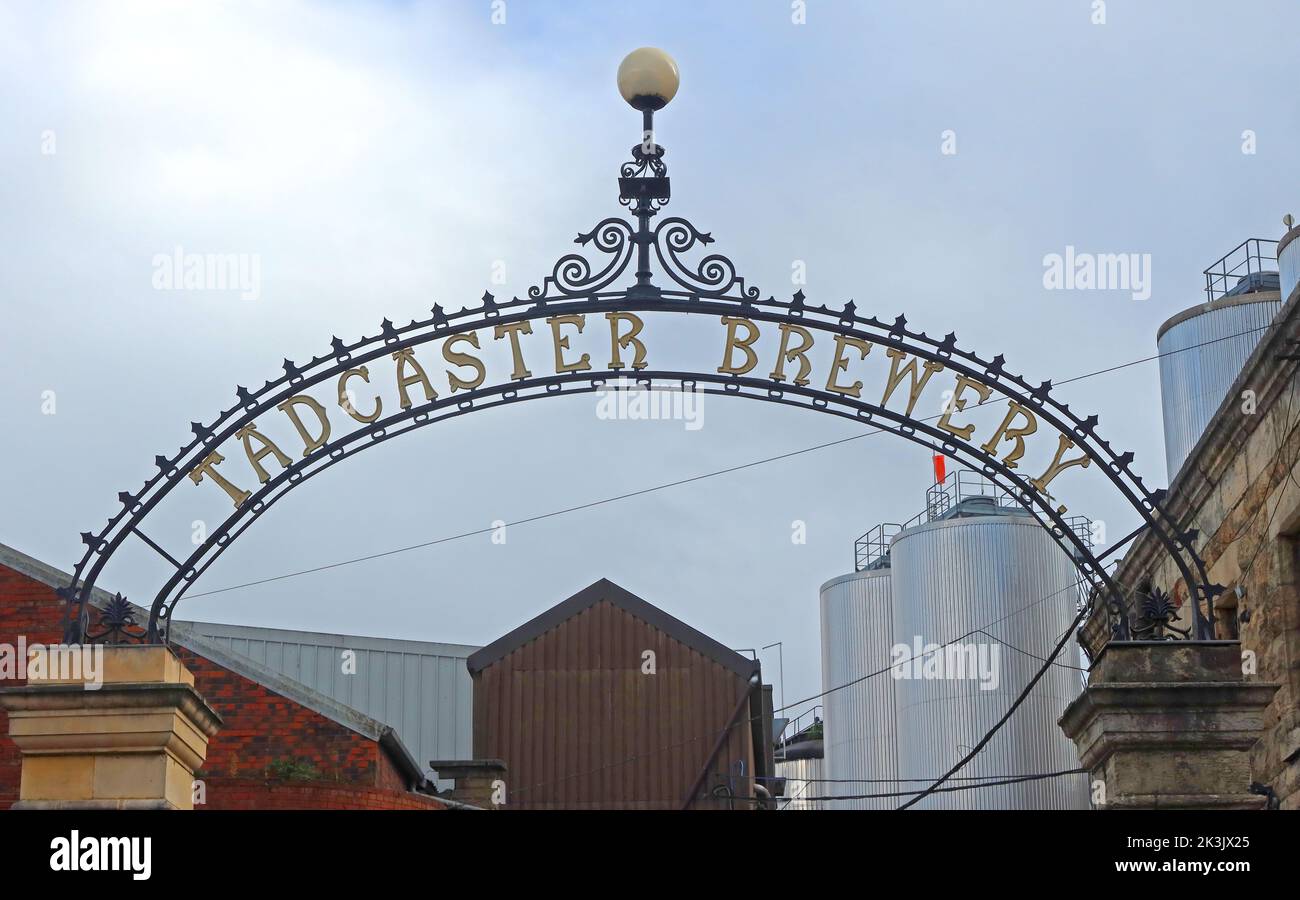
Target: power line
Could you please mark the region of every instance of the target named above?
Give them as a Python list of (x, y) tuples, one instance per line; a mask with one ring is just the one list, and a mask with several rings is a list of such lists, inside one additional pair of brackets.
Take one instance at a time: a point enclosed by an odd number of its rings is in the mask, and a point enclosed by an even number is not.
[[(1088, 773), (1088, 769), (1077, 768), (1053, 772), (1014, 776), (987, 776), (978, 783), (951, 786), (938, 789), (937, 793), (968, 791)], [(771, 799), (785, 802), (785, 807), (796, 800), (809, 801), (834, 801), (891, 798), (910, 796), (921, 792), (917, 791), (897, 791), (865, 794), (776, 797)], [(612, 801), (602, 799), (539, 800), (539, 805), (544, 804), (562, 807), (581, 805), (607, 804)], [(713, 799), (749, 803), (764, 803), (766, 799), (751, 797), (705, 795), (704, 799)], [(676, 801), (670, 798), (642, 799), (618, 801), (624, 803), (664, 803), (676, 805)], [(785, 778), (787, 783), (797, 782), (804, 785), (827, 782), (823, 779), (809, 779)], [(741, 775), (729, 775), (721, 777), (751, 781), (763, 780), (755, 776)], [(923, 779), (904, 779), (903, 781), (918, 781)]]
[[(1084, 578), (1081, 576), (1073, 582), (1025, 606), (1006, 614), (993, 622), (972, 630), (924, 653), (924, 656), (932, 655), (965, 638), (994, 626), (1011, 617), (1043, 603), (1052, 598), (1077, 587), (1083, 582)], [(820, 699), (833, 693), (890, 671), (904, 663), (911, 664), (915, 658), (908, 658), (831, 688), (786, 705), (773, 711), (780, 712)]]
[(933, 793), (941, 790), (940, 786), (964, 766), (986, 746), (1020, 706), (1051, 666), (1052, 662), (1065, 646), (1069, 639), (1085, 618), (1092, 610), (1092, 604), (1084, 604), (1069, 627), (1064, 632), (1048, 657), (1006, 712), (971, 750), (969, 753), (933, 784), (899, 807), (900, 811), (906, 809)]
[[(524, 525), (736, 472), (791, 458), (885, 433), (885, 428), (870, 431), (738, 465), (677, 480), (506, 523), (505, 527)], [(490, 526), (407, 546), (207, 591), (186, 595), (191, 599), (220, 594), (338, 568), (493, 532), (495, 528)], [(1055, 383), (1060, 386), (1166, 357), (1236, 337), (1244, 336), (1276, 326), (1271, 324), (1230, 335), (1212, 339), (1185, 347), (1075, 376)], [(972, 409), (997, 401), (989, 400), (972, 404)], [(931, 421), (942, 417), (935, 414), (917, 421)]]
[[(973, 748), (946, 773), (929, 787), (901, 806), (900, 810), (907, 809), (930, 794), (939, 790), (941, 785), (953, 776), (984, 748), (1023, 703), (1063, 649), (1072, 634), (1093, 611), (1093, 603), (1082, 603), (1074, 619), (1061, 636), (1052, 651), (1006, 712)], [(1114, 544), (1096, 558), (1100, 560), (1128, 544), (1142, 529), (1138, 529)]]
[[(978, 783), (941, 788), (938, 792), (954, 792), (980, 789), (1088, 773), (1087, 769), (1077, 768), (1054, 772), (1017, 776), (988, 776), (989, 780)], [(918, 791), (901, 791), (884, 793), (847, 795), (776, 797), (771, 799), (785, 802), (783, 808), (795, 801), (829, 801), (886, 798), (913, 795)], [(546, 804), (560, 808), (578, 805), (608, 804), (612, 801), (601, 799), (539, 800), (539, 804)], [(767, 802), (764, 798), (734, 796), (706, 795), (703, 799), (725, 800), (730, 802), (759, 803)], [(624, 803), (677, 804), (676, 800), (670, 798), (642, 799), (618, 801)], [(787, 783), (796, 782), (806, 785), (826, 780), (787, 778)], [(761, 780), (755, 776), (730, 775), (725, 777), (741, 780)]]
[[(940, 786), (963, 767), (987, 745), (1025, 700), (1038, 682), (1051, 666), (1052, 662), (1064, 647), (1070, 636), (1092, 610), (1092, 604), (1084, 604), (1069, 627), (1062, 635), (1051, 653), (1007, 711), (984, 736), (976, 746), (943, 776), (937, 780), (929, 787), (898, 808), (901, 810), (909, 808), (932, 793), (944, 790)], [(1259, 554), (1261, 544), (1249, 562), (1245, 572), (1248, 574)], [(1276, 507), (1264, 528), (1267, 532), (1277, 511)], [(1289, 403), (1285, 420), (1289, 418)], [(1278, 509), (1282, 505), (1279, 500)]]
[(1057, 382), (1052, 383), (1057, 386), (1071, 383), (1098, 375), (1105, 374), (1140, 364), (1176, 355), (1191, 350), (1276, 327), (1273, 322), (1256, 328), (1212, 339), (1162, 353), (1105, 368)]
[(916, 800), (930, 793), (940, 793), (966, 791), (1047, 779), (1079, 774), (1086, 774), (1089, 770), (1082, 768), (1054, 772), (1012, 777), (977, 784), (959, 785), (940, 788), (932, 788), (925, 791), (903, 791), (853, 795), (800, 797), (804, 801), (830, 801), (893, 798), (917, 795)]
[[(979, 629), (972, 633), (981, 634), (986, 636), (997, 643), (1024, 655), (1041, 662), (1046, 660), (1041, 657), (1029, 652), (982, 629)], [(1087, 673), (1088, 669), (1063, 663), (1053, 663), (1053, 665), (1059, 668), (1064, 668)]]
[[(899, 661), (881, 669), (774, 710), (775, 713), (815, 700), (852, 685), (888, 672), (905, 663), (909, 664), (916, 659), (927, 657), (966, 637), (992, 627), (1009, 618), (1034, 607), (1077, 586), (1084, 580), (1082, 576), (1070, 584), (1018, 609), (1014, 610), (983, 626), (925, 652), (919, 657)], [(512, 793), (516, 794), (590, 775), (621, 766), (706, 739), (717, 739), (738, 726), (749, 726), (763, 716), (759, 715), (738, 719), (719, 731), (690, 738), (680, 742), (656, 748), (582, 772), (572, 773), (562, 777), (514, 789)], [(1108, 555), (1126, 542), (1121, 541), (1103, 554)]]
[[(797, 456), (882, 433), (883, 428), (871, 432), (847, 437), (755, 461), (654, 486), (507, 523), (504, 528), (526, 524), (631, 498), (679, 486)], [(200, 593), (188, 595), (190, 599), (218, 594), (366, 561), (495, 531), (495, 527), (484, 528), (353, 559), (345, 560), (308, 569)]]
[[(939, 776), (930, 776), (918, 778), (840, 779), (812, 778), (804, 778), (793, 776), (746, 776), (758, 781), (782, 780), (810, 784), (818, 783), (835, 784), (892, 784), (915, 783), (930, 783), (936, 780)], [(954, 776), (950, 781), (986, 781), (992, 779), (1004, 779), (1017, 778), (1022, 776), (1002, 775), (988, 775), (986, 776)]]
[[(1080, 769), (1034, 776), (1024, 776), (976, 785), (941, 787), (984, 748), (1021, 705), (1044, 675), (1054, 664), (1083, 671), (1077, 667), (1054, 663), (1067, 641), (1092, 609), (1092, 604), (1084, 603), (1047, 658), (1037, 657), (1043, 664), (1003, 716), (970, 752), (951, 769), (923, 791), (897, 792), (834, 797), (811, 797), (799, 798), (806, 801), (817, 800), (870, 799), (909, 796), (913, 798), (899, 808), (906, 809), (933, 793), (939, 793), (1027, 781), (1085, 772)], [(1071, 584), (998, 619), (982, 628), (978, 628), (933, 649), (924, 654), (928, 656), (972, 634), (983, 634), (1025, 655), (1034, 656), (1026, 651), (999, 639), (985, 630), (1016, 614), (1078, 586), (1084, 580), (1081, 576)], [(548, 782), (539, 783), (517, 790), (528, 790), (595, 773), (701, 740), (701, 736), (641, 754), (582, 773), (578, 773)], [(895, 663), (845, 683), (783, 706), (774, 712), (780, 712), (796, 707), (890, 671), (901, 663)], [(1060, 383), (1075, 381), (1167, 356), (1193, 348), (1189, 347), (1079, 376)], [(737, 726), (751, 724), (757, 716), (735, 721), (713, 736), (719, 737)], [(1101, 559), (1128, 543), (1139, 532), (1137, 530), (1097, 557)], [(1218, 338), (1193, 346), (1200, 346), (1274, 327), (1270, 325), (1222, 338)], [(831, 443), (839, 444), (882, 432), (877, 430), (866, 435), (853, 436)], [(791, 454), (807, 452), (829, 445), (821, 445)], [(736, 468), (746, 468), (766, 462), (759, 461)], [(691, 480), (698, 480), (712, 475), (704, 475)], [(652, 488), (638, 493), (645, 493), (656, 489)]]

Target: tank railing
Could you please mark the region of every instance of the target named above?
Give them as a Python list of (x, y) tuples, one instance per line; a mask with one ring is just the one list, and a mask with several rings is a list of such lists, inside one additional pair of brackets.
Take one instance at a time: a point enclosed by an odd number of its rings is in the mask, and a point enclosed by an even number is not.
[[(785, 758), (784, 748), (791, 743), (791, 739), (799, 734), (806, 727), (811, 727), (823, 721), (822, 713), (824, 708), (819, 704), (802, 713), (787, 724), (783, 733), (790, 736), (783, 740), (779, 741), (775, 750), (774, 759), (779, 762)], [(799, 724), (810, 715), (813, 719), (805, 727)]]
[[(1277, 240), (1253, 238), (1243, 242), (1223, 257), (1204, 270), (1206, 299), (1207, 303), (1212, 303), (1232, 291), (1242, 279), (1258, 273), (1277, 273)], [(1274, 265), (1268, 268), (1264, 264), (1270, 262)]]
[(1083, 542), (1090, 546), (1096, 543), (1093, 539), (1092, 528), (1092, 520), (1088, 517), (1083, 515), (1067, 516), (1065, 519), (1067, 525), (1074, 534)]
[(974, 498), (991, 498), (1000, 506), (1017, 506), (1016, 501), (1005, 491), (977, 472), (967, 469), (957, 469), (945, 477), (943, 481), (935, 484), (928, 488), (926, 510), (921, 514), (931, 521), (940, 519), (961, 502)]
[[(855, 570), (859, 572), (880, 567), (887, 558), (892, 540), (899, 533), (912, 527), (941, 519), (963, 501), (976, 498), (989, 498), (1000, 508), (1022, 508), (1021, 504), (1010, 494), (979, 473), (968, 469), (956, 469), (939, 482), (927, 489), (925, 509), (904, 523), (881, 523), (857, 539), (854, 546)], [(1082, 541), (1092, 544), (1092, 522), (1087, 516), (1078, 515), (1066, 517), (1066, 524)]]
[(855, 572), (878, 567), (881, 561), (887, 556), (892, 539), (904, 526), (894, 523), (881, 523), (860, 537), (855, 542)]
[(812, 725), (821, 720), (820, 712), (823, 712), (823, 705), (817, 704), (809, 710), (807, 710), (792, 720), (787, 726), (786, 731), (792, 736), (798, 734), (801, 729), (800, 724), (805, 718), (811, 716), (813, 721), (808, 724)]

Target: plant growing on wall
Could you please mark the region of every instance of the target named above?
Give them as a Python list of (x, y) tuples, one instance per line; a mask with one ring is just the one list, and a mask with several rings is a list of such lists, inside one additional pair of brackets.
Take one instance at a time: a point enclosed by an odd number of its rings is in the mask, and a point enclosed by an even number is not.
[(309, 781), (320, 780), (322, 774), (310, 762), (291, 759), (275, 759), (270, 762), (265, 770), (266, 777), (271, 780), (300, 781)]

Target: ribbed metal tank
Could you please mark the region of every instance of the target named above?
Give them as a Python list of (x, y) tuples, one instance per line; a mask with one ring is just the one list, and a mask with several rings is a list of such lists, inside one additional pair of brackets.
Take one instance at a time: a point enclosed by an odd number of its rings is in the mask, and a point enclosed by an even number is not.
[(775, 767), (777, 776), (786, 778), (785, 799), (778, 805), (778, 809), (785, 811), (807, 811), (827, 808), (827, 804), (810, 798), (826, 795), (824, 779), (824, 759), (811, 757), (778, 761)]
[(1280, 300), (1285, 302), (1300, 283), (1300, 225), (1289, 230), (1280, 240), (1278, 245), (1277, 254), (1280, 276)]
[[(822, 585), (820, 593), (823, 690), (829, 690), (884, 668), (893, 639), (890, 569), (886, 568), (859, 572), (833, 579)], [(897, 777), (897, 759), (894, 735), (894, 681), (883, 673), (824, 695), (824, 770), (828, 779), (889, 780)], [(882, 792), (882, 784), (864, 782), (855, 784), (827, 783), (825, 796)], [(884, 800), (838, 800), (826, 805), (837, 809), (888, 809), (894, 806)]]
[[(1164, 432), (1168, 480), (1172, 481), (1218, 409), (1243, 366), (1282, 304), (1278, 291), (1262, 291), (1221, 299), (1185, 310), (1166, 321), (1157, 333)], [(1300, 240), (1291, 244), (1300, 247)]]
[[(902, 530), (891, 544), (893, 644), (913, 647), (957, 641), (960, 649), (985, 654), (988, 677), (905, 677), (889, 679), (897, 695), (898, 779), (926, 779), (942, 775), (984, 736), (1016, 699), (1073, 618), (1078, 598), (1078, 570), (1041, 525), (1026, 514), (947, 519)], [(1066, 650), (985, 749), (958, 774), (958, 778), (1034, 775), (1079, 768), (1077, 751), (1055, 723), (1083, 686), (1075, 652)], [(950, 809), (1087, 809), (1087, 776), (1080, 774), (995, 787), (930, 795), (917, 808)], [(910, 665), (898, 666), (898, 674), (913, 675)], [(946, 651), (930, 656), (945, 661), (953, 657)], [(827, 706), (827, 726), (833, 721)]]

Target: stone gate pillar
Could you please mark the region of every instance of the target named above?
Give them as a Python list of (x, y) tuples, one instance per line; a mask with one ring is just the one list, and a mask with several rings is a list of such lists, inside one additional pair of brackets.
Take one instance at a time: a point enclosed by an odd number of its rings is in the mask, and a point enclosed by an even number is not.
[(1105, 788), (1093, 797), (1099, 808), (1130, 809), (1180, 808), (1195, 809), (1261, 809), (1267, 798), (1251, 793), (1250, 750), (1263, 733), (1265, 709), (1279, 685), (1244, 680), (1239, 641), (1110, 641), (1094, 664), (1086, 690), (1068, 706), (1058, 724), (1077, 747), (1082, 763)]
[(47, 653), (101, 653), (99, 664), (79, 665), (75, 677), (59, 670), (59, 659), (51, 654), (44, 672), (35, 676), (29, 670), (28, 685), (0, 690), (0, 706), (8, 712), (10, 737), (22, 753), (20, 796), (12, 809), (192, 809), (194, 772), (205, 759), (209, 739), (217, 732), (222, 720), (195, 689), (193, 676), (168, 647), (157, 645), (100, 645), (45, 648)]

